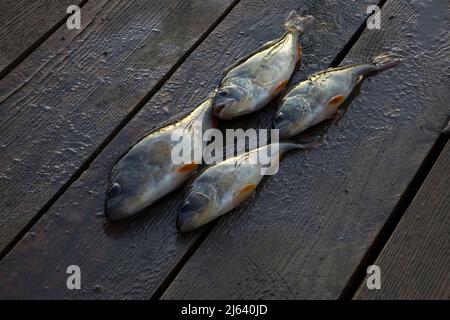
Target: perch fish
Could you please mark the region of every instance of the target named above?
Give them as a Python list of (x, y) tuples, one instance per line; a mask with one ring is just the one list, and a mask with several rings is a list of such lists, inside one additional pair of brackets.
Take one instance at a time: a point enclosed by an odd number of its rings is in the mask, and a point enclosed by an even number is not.
[[(216, 218), (230, 211), (246, 200), (261, 181), (265, 173), (275, 173), (275, 166), (278, 166), (280, 156), (286, 152), (293, 149), (305, 149), (319, 146), (317, 142), (303, 144), (287, 143), (274, 143), (250, 151), (239, 156), (233, 157), (214, 165), (203, 172), (199, 177), (195, 179), (179, 213), (177, 219), (177, 227), (180, 232), (190, 232), (202, 226)], [(268, 161), (260, 161), (262, 156), (266, 156)], [(268, 172), (263, 172), (265, 167)]]
[(256, 111), (268, 103), (282, 91), (284, 90), (297, 64), (301, 59), (301, 47), (298, 40), (299, 36), (304, 33), (305, 29), (314, 22), (313, 16), (300, 16), (294, 11), (289, 14), (284, 25), (285, 33), (280, 39), (269, 42), (256, 51), (252, 53), (227, 69), (218, 87), (218, 90), (214, 102), (213, 109), (216, 115), (222, 119), (229, 119)]
[(387, 54), (381, 54), (373, 59), (372, 63), (359, 64), (348, 66), (328, 69), (317, 73), (311, 76), (306, 80), (299, 83), (292, 88), (283, 98), (281, 107), (278, 111), (273, 122), (273, 127), (280, 130), (279, 134), (281, 138), (289, 138), (324, 120), (335, 118), (338, 114), (338, 108), (349, 96), (354, 88), (363, 78), (368, 73), (382, 70), (393, 67), (399, 63), (399, 60), (393, 58)]
[[(197, 130), (201, 132), (216, 126), (216, 118), (212, 111), (212, 94), (210, 97), (202, 103), (183, 119), (149, 134), (140, 140), (124, 155), (120, 158), (111, 171), (105, 202), (105, 215), (112, 220), (120, 220), (131, 216), (154, 203), (154, 202), (180, 186), (193, 174), (198, 164), (194, 163), (180, 164), (175, 164), (171, 157), (173, 148), (177, 141), (172, 141), (172, 133), (176, 130), (187, 130), (188, 133)], [(201, 143), (204, 148), (205, 141), (193, 139), (194, 143)]]

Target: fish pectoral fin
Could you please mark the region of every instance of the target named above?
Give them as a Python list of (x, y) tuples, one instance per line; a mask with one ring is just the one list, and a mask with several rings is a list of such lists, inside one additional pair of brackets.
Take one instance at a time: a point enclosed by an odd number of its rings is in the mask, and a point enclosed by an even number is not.
[(282, 81), (276, 86), (274, 91), (276, 95), (280, 93), (286, 88), (288, 81), (289, 80), (284, 80)]
[(226, 68), (225, 69), (223, 73), (222, 78), (227, 74), (233, 69), (244, 63), (258, 53), (259, 53), (275, 45), (281, 41), (284, 37), (281, 37), (281, 38), (270, 41), (265, 44), (256, 50), (243, 57), (237, 61)]
[(245, 200), (250, 195), (252, 191), (256, 189), (256, 184), (252, 184), (252, 183), (250, 184), (246, 184), (239, 192), (237, 196), (240, 200)]
[(186, 173), (195, 170), (197, 168), (198, 164), (192, 163), (187, 163), (189, 164), (185, 164), (177, 168), (176, 171), (180, 173)]
[(345, 96), (343, 95), (337, 95), (333, 97), (328, 101), (327, 106), (333, 108), (338, 108), (342, 103), (345, 100)]
[(297, 43), (297, 48), (296, 46), (298, 61), (301, 61), (302, 55), (302, 48), (300, 44), (301, 43)]

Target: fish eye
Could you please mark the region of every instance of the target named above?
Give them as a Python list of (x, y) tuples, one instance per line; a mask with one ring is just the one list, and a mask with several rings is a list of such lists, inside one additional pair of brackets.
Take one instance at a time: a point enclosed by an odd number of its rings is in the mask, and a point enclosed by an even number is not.
[(109, 190), (109, 192), (108, 193), (111, 198), (113, 198), (119, 195), (120, 194), (122, 189), (119, 183), (118, 184), (117, 182), (113, 184)]
[(276, 122), (282, 121), (284, 118), (284, 114), (281, 112), (277, 114), (274, 120)]
[(181, 212), (184, 213), (189, 213), (194, 207), (190, 201), (186, 201), (183, 205), (181, 209)]
[(209, 200), (208, 196), (198, 193), (191, 193), (189, 196), (189, 200), (186, 201), (183, 205), (180, 212), (185, 213), (196, 212), (200, 212), (208, 206)]
[(227, 90), (222, 90), (218, 92), (218, 94), (219, 96), (226, 97), (230, 95), (230, 92)]

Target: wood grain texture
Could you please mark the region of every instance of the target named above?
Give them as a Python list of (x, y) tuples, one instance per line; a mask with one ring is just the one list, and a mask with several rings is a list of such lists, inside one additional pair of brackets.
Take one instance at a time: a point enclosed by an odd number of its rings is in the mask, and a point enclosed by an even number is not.
[(13, 62), (44, 36), (67, 15), (66, 10), (69, 5), (78, 5), (83, 1), (79, 0), (57, 0), (59, 1), (45, 0), (32, 1), (22, 0), (14, 1), (2, 0), (0, 3), (0, 19), (1, 23), (0, 34), (0, 73)]
[[(95, 1), (85, 4), (82, 13), (82, 30), (68, 30), (64, 25), (15, 70), (0, 82), (0, 192), (2, 196), (0, 203), (0, 252), (15, 237), (60, 189), (121, 123), (137, 107), (139, 102), (154, 88), (201, 37), (231, 4), (233, 0), (212, 2), (198, 0), (192, 1), (171, 0), (167, 1)], [(159, 119), (149, 119), (150, 125)]]
[(253, 197), (233, 213), (223, 217), (181, 270), (162, 297), (166, 299), (334, 299), (338, 298), (367, 250), (386, 221), (436, 139), (449, 114), (449, 68), (446, 57), (450, 46), (448, 1), (387, 1), (382, 9), (382, 28), (378, 30), (365, 30), (343, 62), (366, 60), (380, 52), (391, 51), (404, 61), (396, 68), (378, 74), (364, 81), (345, 114), (329, 133), (327, 145), (306, 154), (293, 153), (281, 163), (279, 173), (269, 178)]
[[(157, 203), (135, 219), (115, 225), (107, 222), (103, 215), (104, 194), (108, 172), (114, 161), (141, 135), (172, 117), (189, 111), (202, 101), (217, 83), (224, 68), (238, 58), (252, 51), (264, 43), (281, 35), (283, 22), (290, 10), (299, 8), (299, 1), (260, 1), (242, 0), (180, 67), (161, 89), (110, 143), (83, 174), (51, 208), (3, 260), (0, 265), (0, 297), (37, 298), (125, 298), (148, 299), (154, 294), (204, 230), (181, 236), (176, 230), (175, 221), (183, 190), (174, 192)], [(318, 23), (315, 31), (303, 38), (304, 66), (295, 77), (300, 78), (330, 63), (364, 20), (366, 4), (360, 1), (349, 1), (344, 5), (323, 1), (305, 1), (300, 7), (303, 12), (316, 16)], [(70, 264), (78, 264), (83, 272), (82, 290), (67, 291), (65, 268)], [(253, 126), (269, 123), (270, 113), (276, 110), (271, 106), (268, 113), (262, 113), (239, 120)], [(330, 17), (329, 12), (336, 12), (337, 18)]]
[(368, 290), (364, 281), (354, 299), (450, 299), (450, 142), (448, 142), (414, 199), (404, 214), (391, 237), (374, 263), (381, 268), (381, 290)]

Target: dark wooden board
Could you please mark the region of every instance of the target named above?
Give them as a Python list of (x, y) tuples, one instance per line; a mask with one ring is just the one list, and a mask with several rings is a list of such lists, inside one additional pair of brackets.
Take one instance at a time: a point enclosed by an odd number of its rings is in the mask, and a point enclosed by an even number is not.
[(2, 0), (0, 3), (0, 19), (1, 23), (0, 34), (0, 76), (4, 70), (25, 53), (43, 37), (44, 37), (67, 15), (66, 10), (69, 5), (79, 5), (84, 1), (80, 0), (57, 0), (59, 1), (45, 0), (34, 1), (22, 0), (14, 1)]
[[(135, 298), (144, 299), (152, 297), (165, 282), (169, 274), (188, 253), (204, 229), (188, 235), (178, 235), (175, 225), (176, 214), (179, 208), (182, 190), (173, 193), (156, 204), (135, 219), (115, 225), (108, 223), (102, 214), (107, 173), (114, 161), (138, 137), (171, 117), (188, 111), (201, 102), (217, 83), (223, 69), (237, 58), (243, 56), (264, 43), (281, 35), (283, 21), (290, 10), (300, 7), (303, 12), (315, 15), (318, 21), (315, 31), (304, 39), (304, 66), (298, 74), (297, 78), (329, 65), (334, 58), (364, 20), (366, 3), (353, 1), (337, 4), (326, 1), (309, 1), (302, 4), (297, 1), (250, 1), (240, 2), (222, 22), (192, 54), (162, 88), (111, 142), (84, 173), (65, 193), (0, 263), (0, 297), (39, 298)], [(70, 264), (80, 265), (82, 272), (82, 290), (67, 291), (65, 268)], [(264, 119), (257, 115), (241, 120), (249, 122), (252, 118)]]
[(365, 30), (346, 57), (346, 61), (369, 59), (373, 54), (389, 50), (403, 59), (403, 63), (395, 69), (383, 72), (363, 82), (359, 93), (348, 107), (348, 111), (331, 130), (328, 137), (329, 144), (307, 153), (293, 153), (282, 161), (278, 174), (269, 178), (257, 191), (256, 195), (232, 214), (223, 217), (187, 262), (161, 298), (168, 299), (274, 298), (279, 299), (334, 299), (339, 297), (367, 250), (386, 221), (433, 144), (449, 115), (449, 69), (447, 56), (450, 45), (448, 0), (428, 2), (387, 1), (382, 9), (382, 30)]
[(450, 142), (448, 142), (417, 194), (405, 213), (374, 264), (380, 267), (381, 273), (381, 290), (368, 290), (364, 280), (354, 299), (450, 299)]
[[(117, 1), (95, 1), (87, 3), (82, 10), (82, 30), (68, 30), (65, 25), (40, 46), (31, 56), (0, 82), (0, 195), (0, 252), (4, 249), (14, 238), (71, 178), (85, 161), (93, 154), (151, 91), (183, 58), (194, 44), (204, 36), (231, 4), (232, 0), (216, 2), (171, 0), (167, 1)], [(157, 116), (148, 118), (147, 127), (159, 122)]]

